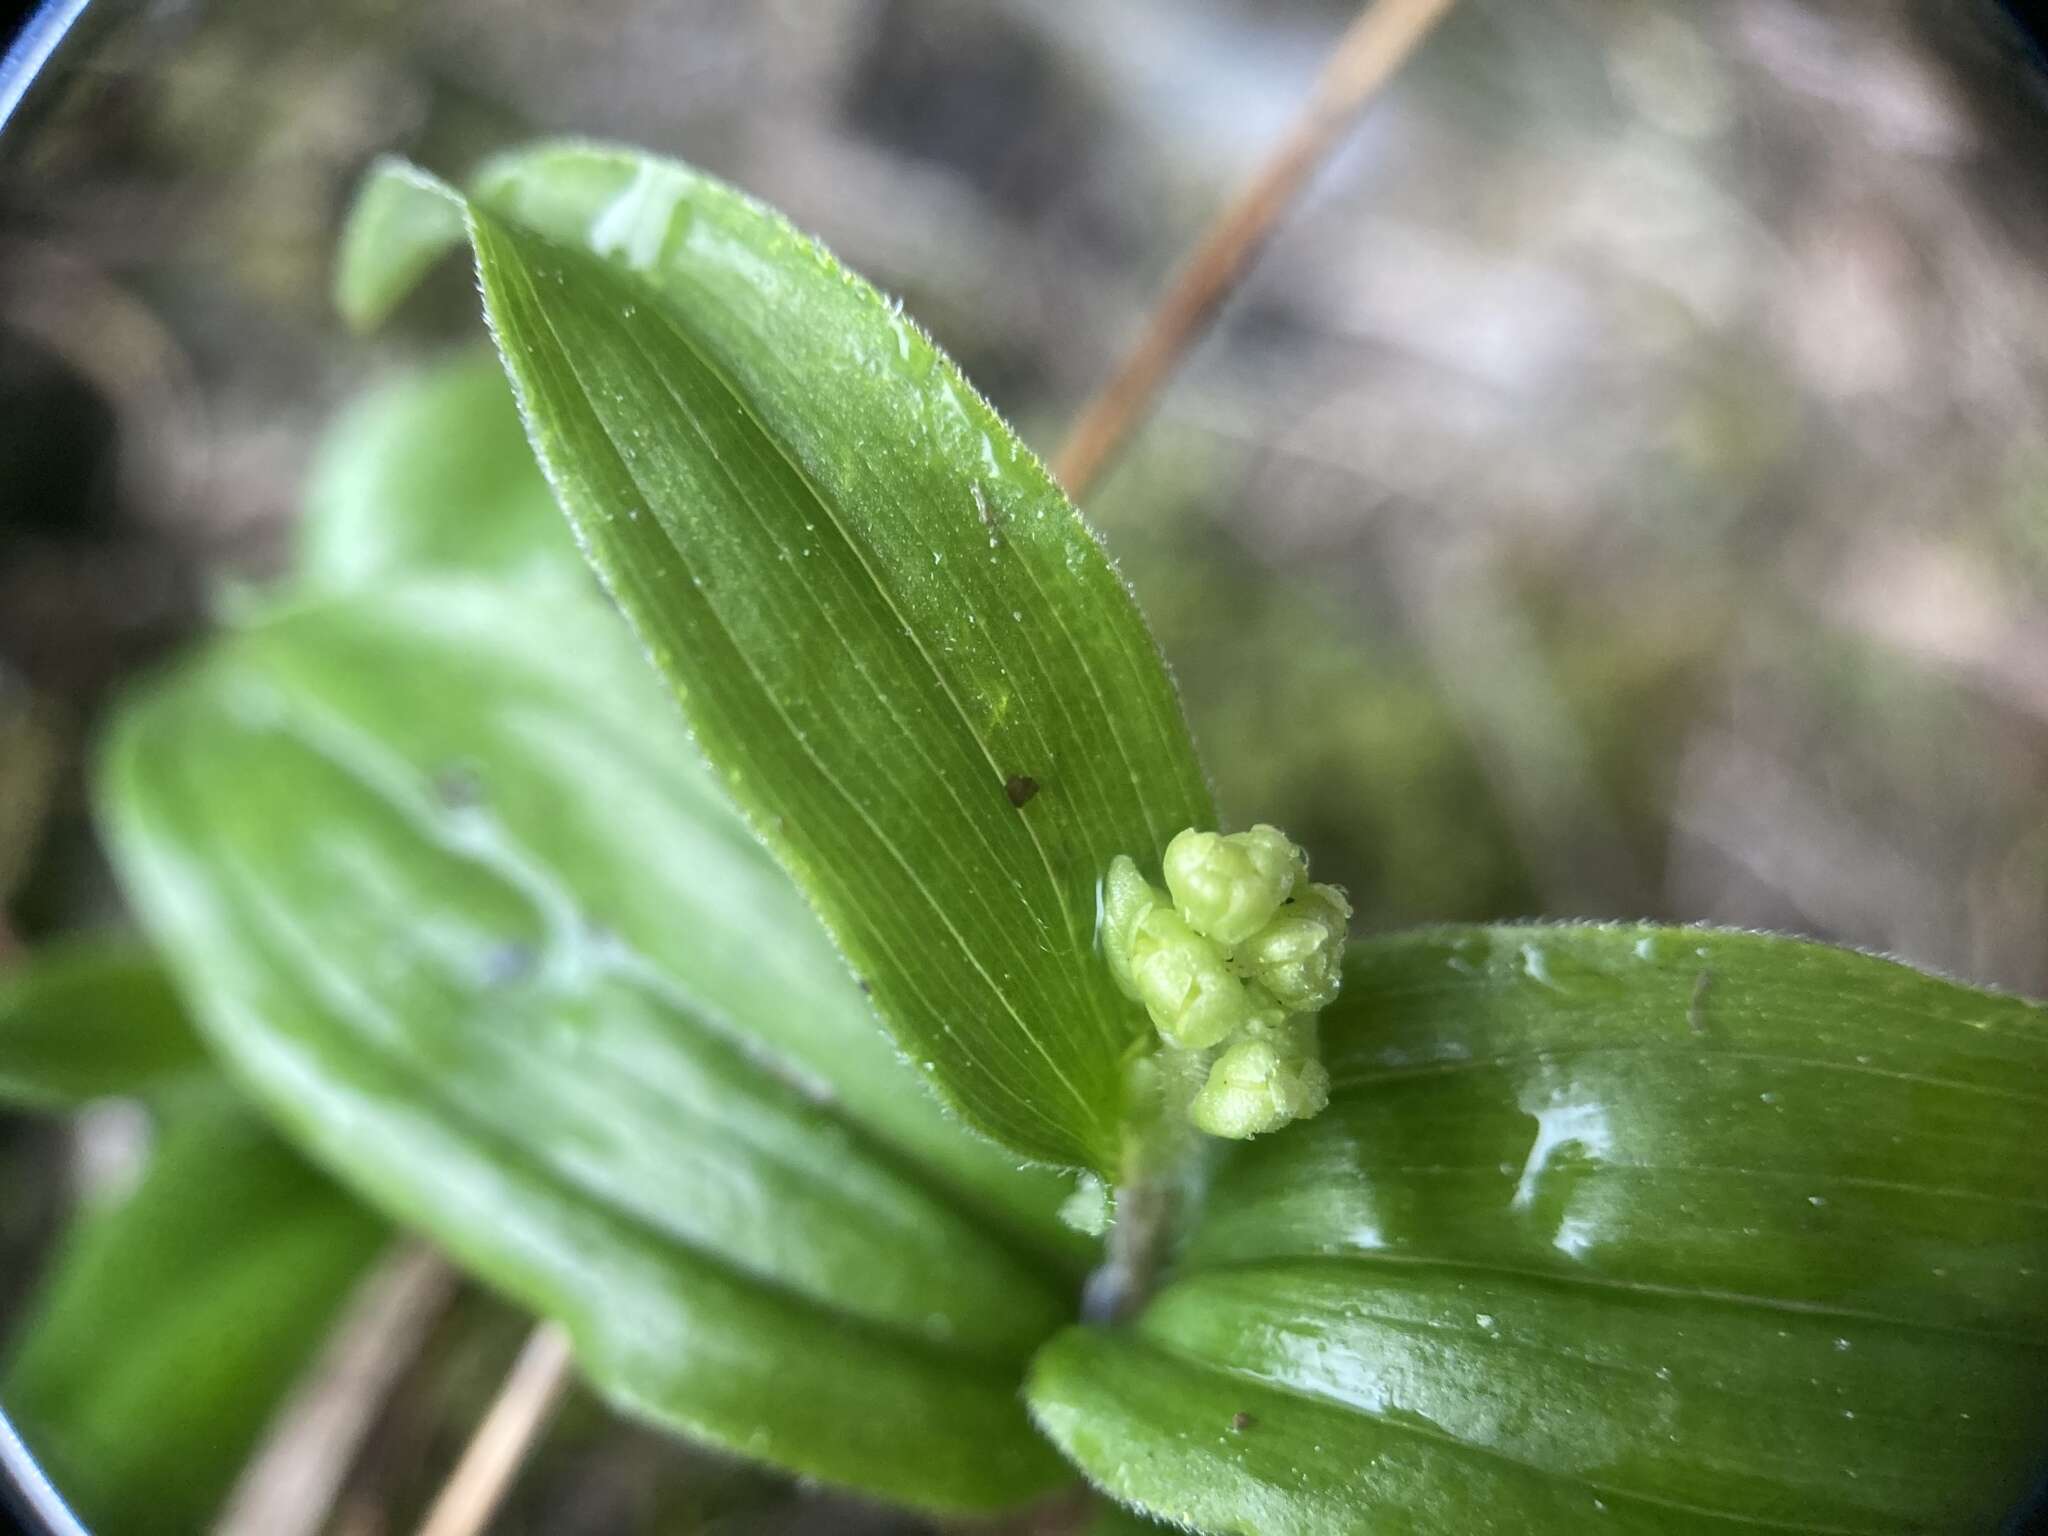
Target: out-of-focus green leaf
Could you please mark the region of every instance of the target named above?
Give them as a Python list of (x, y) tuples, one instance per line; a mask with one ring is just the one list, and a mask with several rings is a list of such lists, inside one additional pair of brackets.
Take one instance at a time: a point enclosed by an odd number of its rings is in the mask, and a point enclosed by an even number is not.
[[(501, 367), (487, 354), (388, 380), (349, 408), (321, 447), (309, 500), (299, 581), (305, 589), (377, 590), (423, 577), (445, 585), (401, 600), (397, 623), (340, 621), (349, 636), (338, 669), (362, 669), (315, 685), (357, 699), (366, 729), (412, 739), (415, 753), (447, 764), (437, 791), (458, 798), (474, 790), (475, 758), (546, 751), (560, 773), (588, 777), (603, 770), (563, 743), (536, 744), (530, 732), (508, 731), (497, 693), (474, 711), (450, 695), (442, 667), (461, 677), (488, 668), (508, 694), (535, 682), (581, 712), (598, 710), (617, 732), (641, 733), (674, 802), (671, 825), (708, 839), (724, 856), (708, 861), (679, 844), (658, 871), (649, 869), (641, 841), (605, 817), (546, 846), (574, 881), (595, 878), (604, 859), (605, 900), (625, 905), (620, 931), (687, 978), (693, 997), (838, 1084), (862, 1116), (1008, 1224), (1014, 1236), (1078, 1272), (1093, 1248), (1054, 1216), (1068, 1189), (1047, 1175), (1019, 1175), (1014, 1159), (961, 1134), (924, 1094), (905, 1094), (902, 1071), (838, 956), (787, 879), (749, 836), (687, 742), (679, 717), (645, 673), (623, 623), (586, 599), (589, 573), (528, 449)], [(528, 602), (499, 588), (511, 576), (560, 577), (576, 590)], [(547, 839), (565, 831), (544, 802), (524, 811), (534, 835)], [(747, 943), (773, 930), (778, 954), (765, 970), (743, 956)], [(717, 928), (740, 963), (706, 963), (705, 929)], [(471, 540), (464, 532), (493, 517), (492, 532)], [(502, 500), (520, 504), (502, 516), (489, 510)], [(803, 1000), (796, 1019), (785, 1004), (793, 993)], [(678, 924), (680, 911), (696, 912), (698, 923)], [(565, 671), (559, 645), (575, 649)], [(448, 613), (427, 617), (445, 597)]]
[(478, 351), (383, 383), (349, 405), (326, 435), (309, 477), (297, 575), (308, 592), (342, 592), (404, 575), (450, 572), (518, 579), (537, 572), (582, 571), (582, 562), (533, 458), (501, 367), (488, 351)]
[(524, 1304), (567, 1323), (593, 1384), (626, 1409), (798, 1471), (934, 1508), (1002, 1506), (1060, 1481), (1064, 1469), (1026, 1422), (1016, 1391), (1030, 1351), (1073, 1311), (1072, 1249), (1051, 1215), (1060, 1187), (949, 1122), (885, 1039), (800, 897), (724, 804), (627, 632), (593, 593), (441, 582), (307, 608), (240, 634), (129, 713), (113, 745), (105, 796), (119, 863), (136, 904), (171, 956), (212, 1042), (306, 1150), (381, 1209), (430, 1233), (459, 1260)]
[(25, 961), (0, 971), (0, 1103), (47, 1109), (68, 1108), (98, 1097), (146, 1094), (206, 1076), (209, 1061), (159, 960), (138, 946), (117, 941), (71, 941), (34, 953)]
[(218, 1093), (171, 1116), (136, 1188), (110, 1205), (87, 1209), (68, 1235), (19, 1328), (0, 1396), (40, 1461), (85, 1522), (102, 1536), (192, 1532), (206, 1527), (279, 1402), (318, 1348), (338, 1310), (386, 1236), (383, 1224), (276, 1140), (250, 1113)]
[(586, 550), (682, 699), (698, 739), (746, 813), (816, 905), (903, 1045), (965, 1116), (1027, 1156), (1108, 1170), (1116, 1159), (1125, 1059), (1145, 1025), (1110, 983), (1093, 947), (1096, 880), (1118, 852), (1152, 861), (1177, 829), (1215, 819), (1173, 690), (1128, 592), (1086, 526), (1037, 462), (917, 327), (777, 216), (689, 168), (622, 150), (566, 145), (509, 156), (480, 175), (468, 218), (489, 316), (543, 464)]
[(1868, 956), (1762, 935), (1628, 927), (1511, 927), (1438, 931), (1355, 946), (1343, 997), (1323, 1020), (1335, 1091), (1324, 1116), (1231, 1153), (1175, 1278), (1128, 1330), (1071, 1329), (1040, 1357), (1030, 1394), (1038, 1420), (1102, 1487), (1152, 1513), (1214, 1533), (1989, 1530), (2048, 1450), (2048, 1014), (2034, 1004), (1970, 989)]
[(369, 171), (342, 237), (336, 261), (334, 300), (347, 323), (361, 330), (373, 329), (406, 297), (429, 267), (464, 238), (463, 209), (437, 181), (401, 160), (380, 159)]

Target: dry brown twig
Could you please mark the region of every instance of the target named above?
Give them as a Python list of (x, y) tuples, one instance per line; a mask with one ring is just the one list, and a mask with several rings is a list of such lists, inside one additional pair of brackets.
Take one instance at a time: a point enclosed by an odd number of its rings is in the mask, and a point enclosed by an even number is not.
[(530, 1333), (499, 1392), (422, 1524), (418, 1536), (475, 1536), (484, 1531), (566, 1390), (573, 1360), (568, 1332), (554, 1322), (543, 1322)]
[[(1168, 378), (1264, 246), (1284, 213), (1360, 111), (1428, 36), (1456, 0), (1371, 0), (1340, 39), (1300, 116), (1276, 150), (1209, 227), (1158, 304), (1138, 341), (1107, 385), (1086, 406), (1055, 459), (1054, 474), (1077, 500), (1089, 489), (1133, 430), (1144, 420)], [(420, 1536), (474, 1536), (484, 1529), (567, 1385), (572, 1361), (567, 1338), (555, 1324), (536, 1328), (420, 1531)]]
[(456, 1293), (459, 1281), (444, 1259), (420, 1243), (409, 1242), (395, 1248), (364, 1278), (313, 1368), (272, 1421), (265, 1439), (242, 1473), (214, 1530), (216, 1536), (312, 1536), (321, 1530), (352, 1461), (397, 1382)]
[(122, 424), (117, 457), (129, 504), (169, 516), (197, 505), (204, 491), (206, 446), (211, 441), (193, 361), (153, 307), (113, 279), (92, 259), (60, 244), (43, 241), (0, 239), (0, 327), (33, 340), (86, 378), (115, 409)]
[(1054, 460), (1054, 473), (1074, 499), (1083, 498), (1130, 435), (1150, 413), (1163, 386), (1270, 238), (1283, 214), (1362, 109), (1424, 41), (1456, 0), (1373, 0), (1341, 37), (1301, 114), (1275, 151), (1207, 228), (1112, 378), (1084, 408)]

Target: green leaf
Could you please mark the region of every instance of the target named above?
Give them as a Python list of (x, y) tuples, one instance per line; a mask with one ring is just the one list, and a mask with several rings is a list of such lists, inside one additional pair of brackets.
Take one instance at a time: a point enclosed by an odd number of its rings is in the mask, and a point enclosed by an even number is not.
[(434, 573), (493, 575), (509, 580), (571, 572), (583, 580), (581, 560), (526, 443), (524, 429), (500, 365), (481, 349), (381, 383), (348, 406), (325, 436), (310, 474), (298, 561), (298, 581), (307, 592), (341, 593), (402, 576)]
[[(340, 622), (348, 637), (334, 651), (375, 678), (370, 690), (344, 674), (315, 681), (315, 690), (350, 696), (367, 730), (408, 739), (415, 755), (443, 762), (437, 793), (470, 789), (475, 755), (550, 753), (560, 774), (588, 777), (604, 767), (505, 727), (504, 699), (537, 684), (582, 716), (596, 710), (620, 733), (637, 735), (677, 802), (671, 824), (723, 850), (714, 861), (679, 843), (666, 871), (649, 873), (643, 843), (602, 819), (587, 834), (555, 820), (553, 806), (536, 804), (523, 812), (532, 831), (584, 890), (600, 876), (632, 942), (671, 965), (704, 1004), (787, 1051), (810, 1072), (837, 1083), (860, 1115), (1006, 1223), (1013, 1236), (1078, 1272), (1094, 1249), (1053, 1217), (1069, 1190), (1046, 1175), (1019, 1176), (1012, 1159), (961, 1134), (923, 1094), (906, 1094), (900, 1065), (803, 901), (743, 828), (691, 749), (670, 703), (649, 677), (622, 623), (585, 599), (591, 579), (534, 461), (502, 370), (488, 353), (388, 379), (343, 412), (316, 454), (297, 578), (305, 591), (373, 591), (421, 576), (447, 585), (397, 599), (396, 621)], [(734, 955), (766, 929), (780, 934), (775, 965), (722, 962), (674, 921), (679, 910), (696, 910), (699, 926), (724, 930)], [(484, 588), (524, 577), (573, 586), (532, 611), (560, 616), (562, 636), (521, 620), (526, 600)], [(503, 688), (472, 711), (450, 696), (438, 666), (465, 675), (487, 666)], [(558, 649), (572, 639), (578, 656), (565, 671)], [(728, 885), (744, 876), (744, 897), (734, 900)]]
[(366, 177), (342, 237), (335, 273), (335, 302), (344, 319), (357, 330), (369, 330), (384, 321), (436, 261), (464, 240), (462, 203), (440, 182), (404, 161), (386, 157), (375, 162)]
[(159, 961), (137, 945), (109, 940), (75, 940), (34, 952), (25, 962), (0, 972), (0, 1103), (40, 1109), (66, 1109), (99, 1097), (148, 1094), (209, 1076), (209, 1062)]
[(1769, 936), (1640, 927), (1506, 927), (1440, 931), (1355, 945), (1342, 998), (1323, 1018), (1334, 1098), (1322, 1117), (1231, 1153), (1174, 1279), (1128, 1330), (1071, 1329), (1040, 1357), (1029, 1394), (1039, 1423), (1110, 1494), (1209, 1532), (1782, 1530), (1848, 1532), (1992, 1528), (2048, 1450), (2048, 1267), (2048, 1014), (2034, 1004), (1970, 989), (1876, 958)]
[(690, 168), (621, 150), (567, 145), (513, 155), (483, 172), (468, 214), (487, 311), (543, 465), (586, 550), (683, 703), (698, 740), (754, 826), (818, 908), (902, 1045), (971, 1121), (1029, 1157), (1110, 1171), (1116, 1159), (1125, 1059), (1146, 1025), (1116, 991), (1094, 949), (1095, 884), (1119, 852), (1153, 864), (1174, 832), (1215, 817), (1171, 684), (1122, 580), (1046, 472), (915, 325), (778, 217)]
[(111, 1204), (88, 1209), (72, 1228), (30, 1306), (0, 1393), (35, 1454), (85, 1522), (110, 1536), (205, 1529), (277, 1406), (324, 1339), (342, 1304), (386, 1237), (382, 1224), (287, 1150), (250, 1113), (217, 1094), (170, 1117), (135, 1190)]
[(377, 1207), (430, 1233), (462, 1263), (518, 1301), (569, 1326), (583, 1370), (615, 1405), (791, 1469), (932, 1508), (993, 1508), (1031, 1495), (1068, 1475), (1027, 1424), (1016, 1393), (1029, 1352), (1073, 1311), (1074, 1251), (1051, 1215), (1061, 1187), (951, 1124), (894, 1054), (801, 899), (723, 803), (625, 629), (592, 593), (443, 581), (296, 611), (236, 636), (127, 716), (113, 745), (105, 795), (118, 861), (139, 910), (164, 943), (214, 1045), (308, 1152)]

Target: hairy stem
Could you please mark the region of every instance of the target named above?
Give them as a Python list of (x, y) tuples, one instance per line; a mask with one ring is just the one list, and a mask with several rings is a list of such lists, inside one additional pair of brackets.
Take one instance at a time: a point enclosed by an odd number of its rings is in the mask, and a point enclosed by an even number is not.
[(1134, 1315), (1153, 1294), (1185, 1217), (1198, 1200), (1206, 1169), (1205, 1140), (1190, 1121), (1189, 1108), (1205, 1077), (1207, 1054), (1166, 1049), (1140, 1059), (1132, 1065), (1128, 1099), (1131, 1106), (1116, 1191), (1114, 1223), (1109, 1232), (1104, 1263), (1089, 1280), (1084, 1300), (1084, 1316), (1089, 1322), (1114, 1323)]

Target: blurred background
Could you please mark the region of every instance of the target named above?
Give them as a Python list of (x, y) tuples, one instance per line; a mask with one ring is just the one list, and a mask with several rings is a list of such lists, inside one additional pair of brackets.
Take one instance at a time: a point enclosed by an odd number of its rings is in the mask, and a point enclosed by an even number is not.
[[(2048, 116), (2038, 67), (2005, 11), (1963, 0), (1465, 0), (1320, 175), (1119, 465), (1088, 500), (1170, 657), (1228, 812), (1286, 825), (1350, 891), (1366, 927), (1528, 915), (1646, 917), (1786, 929), (1888, 951), (1971, 980), (2048, 994)], [(186, 641), (286, 556), (311, 443), (337, 404), (372, 376), (476, 338), (470, 279), (452, 264), (377, 341), (344, 340), (327, 300), (336, 225), (368, 157), (395, 148), (452, 175), (499, 145), (550, 132), (615, 137), (692, 159), (781, 207), (918, 315), (1040, 451), (1051, 452), (1207, 219), (1282, 134), (1353, 6), (1310, 0), (586, 0), (219, 0), (102, 4), (0, 148), (0, 947), (120, 921), (88, 818), (85, 774), (109, 693)], [(564, 1416), (502, 1530), (909, 1529), (627, 1432), (582, 1402)], [(453, 1305), (352, 1477), (334, 1531), (403, 1530), (461, 1443), (519, 1339), (519, 1321), (468, 1295)], [(0, 1336), (64, 1210), (134, 1160), (134, 1125), (88, 1117), (82, 1126), (0, 1118)]]

